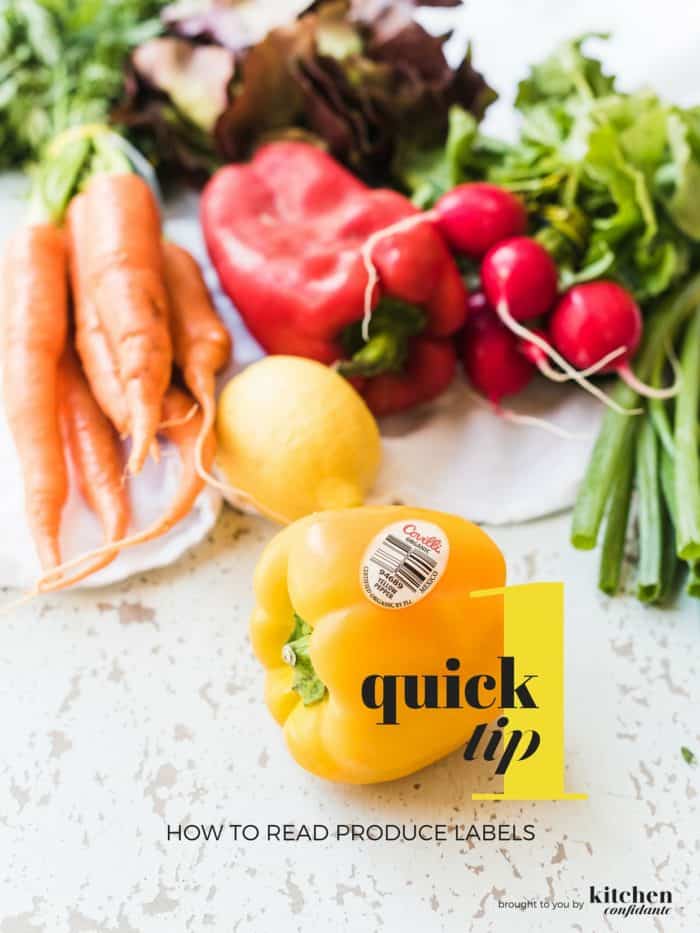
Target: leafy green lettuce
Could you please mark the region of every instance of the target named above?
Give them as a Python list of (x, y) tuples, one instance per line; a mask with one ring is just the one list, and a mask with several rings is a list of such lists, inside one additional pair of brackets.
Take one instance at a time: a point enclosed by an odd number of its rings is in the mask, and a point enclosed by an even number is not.
[[(391, 165), (403, 147), (418, 151), (440, 147), (447, 127), (449, 108), (456, 103), (479, 120), (495, 95), (466, 54), (453, 68), (443, 52), (447, 36), (433, 37), (414, 18), (416, 0), (317, 0), (313, 3), (283, 3), (275, 28), (256, 31), (242, 15), (243, 7), (254, 8), (255, 4), (205, 1), (192, 14), (182, 3), (169, 6), (164, 13), (167, 34), (142, 45), (131, 57), (125, 93), (114, 119), (139, 133), (139, 140), (159, 163), (180, 174), (206, 175), (218, 161), (247, 160), (258, 145), (275, 138), (303, 139), (321, 145), (362, 178), (374, 184), (393, 184)], [(422, 0), (421, 5), (457, 6), (461, 0)], [(282, 15), (291, 5), (300, 15)]]

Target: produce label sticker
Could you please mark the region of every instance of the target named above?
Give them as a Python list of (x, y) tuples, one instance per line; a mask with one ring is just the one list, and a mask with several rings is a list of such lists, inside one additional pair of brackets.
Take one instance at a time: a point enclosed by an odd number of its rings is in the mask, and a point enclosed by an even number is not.
[(363, 591), (370, 601), (386, 609), (402, 609), (413, 605), (428, 595), (444, 574), (449, 558), (449, 540), (444, 530), (435, 524), (417, 519), (409, 519), (388, 525), (373, 539), (364, 554), (360, 568), (360, 580)]

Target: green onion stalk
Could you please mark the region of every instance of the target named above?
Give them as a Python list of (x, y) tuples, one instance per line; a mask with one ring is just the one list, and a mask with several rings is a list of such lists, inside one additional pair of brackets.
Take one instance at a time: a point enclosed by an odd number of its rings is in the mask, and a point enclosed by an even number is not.
[[(571, 541), (578, 549), (592, 549), (597, 545), (604, 518), (606, 523), (601, 552), (599, 587), (611, 596), (620, 590), (625, 548), (635, 501), (639, 556), (637, 572), (636, 595), (644, 603), (661, 603), (671, 596), (679, 567), (684, 565), (688, 571), (687, 592), (694, 597), (700, 596), (700, 458), (698, 449), (700, 397), (700, 277), (698, 273), (648, 316), (646, 334), (636, 365), (637, 376), (659, 386), (671, 346), (680, 345), (680, 362), (673, 361), (678, 371), (679, 391), (672, 401), (650, 400), (641, 417), (607, 411), (574, 508)], [(641, 402), (637, 393), (623, 382), (616, 384), (611, 396), (624, 408), (632, 408)]]

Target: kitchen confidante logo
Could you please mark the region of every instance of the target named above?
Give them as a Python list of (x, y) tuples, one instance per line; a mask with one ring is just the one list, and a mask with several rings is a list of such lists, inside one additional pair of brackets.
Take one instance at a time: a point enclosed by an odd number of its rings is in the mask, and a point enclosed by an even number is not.
[[(365, 707), (378, 712), (377, 725), (388, 728), (400, 726), (402, 711), (471, 709), (484, 711), (484, 721), (476, 725), (464, 748), (464, 759), (470, 761), (480, 758), (496, 763), (495, 774), (504, 778), (503, 793), (472, 794), (474, 800), (583, 800), (587, 795), (565, 793), (564, 711), (563, 583), (545, 583), (472, 592), (471, 599), (498, 599), (503, 601), (503, 652), (493, 670), (462, 672), (462, 660), (457, 657), (445, 658), (444, 672), (427, 674), (401, 673), (368, 674), (362, 682), (362, 701)], [(423, 537), (420, 544), (440, 554), (441, 544), (439, 536)]]
[(667, 890), (642, 889), (635, 885), (628, 889), (613, 887), (606, 885), (601, 887), (589, 886), (589, 904), (603, 906), (603, 913), (608, 916), (624, 917), (639, 916), (665, 916), (670, 914), (672, 910), (672, 893)]

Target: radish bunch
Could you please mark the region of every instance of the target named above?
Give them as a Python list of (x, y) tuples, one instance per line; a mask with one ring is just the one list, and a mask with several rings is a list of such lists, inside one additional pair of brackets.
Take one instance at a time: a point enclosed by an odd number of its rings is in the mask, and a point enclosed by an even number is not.
[(527, 212), (521, 201), (508, 190), (486, 183), (463, 183), (441, 197), (431, 211), (411, 217), (370, 237), (362, 252), (369, 276), (365, 305), (365, 330), (370, 322), (373, 290), (378, 280), (371, 257), (374, 245), (385, 236), (424, 223), (433, 223), (453, 251), (480, 262), (481, 291), (470, 297), (470, 315), (461, 339), (461, 353), (468, 379), (478, 391), (497, 407), (505, 397), (521, 391), (538, 371), (548, 378), (560, 382), (573, 380), (610, 407), (627, 415), (639, 411), (622, 408), (587, 378), (594, 374), (615, 372), (642, 396), (667, 399), (678, 392), (677, 386), (657, 390), (638, 381), (629, 364), (639, 346), (642, 334), (642, 315), (635, 301), (624, 288), (612, 281), (597, 281), (573, 286), (563, 295), (559, 296), (557, 267), (548, 252), (535, 240), (526, 236)]

